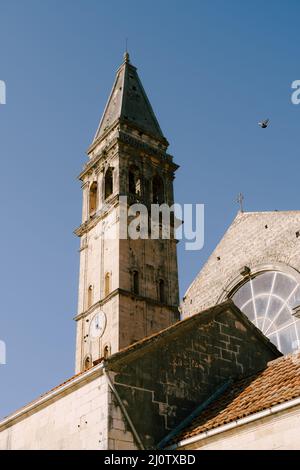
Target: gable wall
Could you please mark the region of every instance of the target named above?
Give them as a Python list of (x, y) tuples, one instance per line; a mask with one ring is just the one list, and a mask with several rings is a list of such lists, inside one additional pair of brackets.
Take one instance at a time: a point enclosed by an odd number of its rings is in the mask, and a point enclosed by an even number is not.
[(124, 403), (142, 441), (147, 449), (154, 446), (198, 406), (209, 397), (223, 384), (229, 379), (263, 369), (268, 361), (272, 360), (277, 356), (254, 332), (253, 328), (239, 320), (237, 314), (228, 310), (222, 312), (209, 322), (204, 325), (196, 321), (188, 328), (182, 323), (176, 336), (169, 337), (168, 341), (162, 342), (130, 362), (124, 362), (110, 366), (115, 372), (114, 380), (116, 388)]
[[(241, 281), (240, 270), (244, 265), (254, 269), (258, 266), (282, 264), (283, 269), (290, 268), (300, 272), (300, 237), (296, 237), (296, 232), (300, 230), (300, 211), (284, 212), (239, 213), (227, 232), (187, 291), (182, 304), (182, 314), (183, 318), (193, 315), (213, 305), (226, 298), (226, 289), (234, 280)], [(223, 295), (223, 299), (219, 299)]]

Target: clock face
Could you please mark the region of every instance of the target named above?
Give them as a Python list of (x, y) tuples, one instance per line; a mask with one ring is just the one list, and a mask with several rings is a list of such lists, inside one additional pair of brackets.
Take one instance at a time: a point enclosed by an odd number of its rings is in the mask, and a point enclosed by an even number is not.
[(90, 337), (93, 339), (100, 338), (103, 334), (105, 329), (106, 323), (106, 317), (104, 312), (102, 311), (98, 311), (94, 316), (90, 324)]

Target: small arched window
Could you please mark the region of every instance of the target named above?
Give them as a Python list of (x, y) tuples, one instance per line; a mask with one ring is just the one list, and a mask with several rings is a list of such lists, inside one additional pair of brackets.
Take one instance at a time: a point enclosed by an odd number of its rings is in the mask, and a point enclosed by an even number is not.
[(141, 180), (139, 171), (138, 167), (134, 166), (132, 166), (129, 171), (128, 177), (129, 181), (129, 193), (133, 195), (140, 196), (141, 194)]
[(134, 294), (139, 294), (139, 275), (138, 271), (134, 271), (133, 274), (133, 290)]
[(105, 278), (105, 296), (108, 296), (110, 294), (111, 290), (111, 278), (110, 273), (106, 273)]
[(84, 361), (84, 371), (89, 370), (92, 366), (92, 359), (91, 355), (87, 355)]
[(111, 167), (109, 167), (105, 175), (105, 181), (104, 196), (106, 200), (113, 192), (113, 171)]
[(88, 290), (88, 308), (90, 308), (92, 306), (93, 302), (93, 286), (91, 285), (89, 285)]
[(160, 279), (159, 282), (159, 299), (160, 303), (165, 303), (166, 299), (165, 298), (165, 284), (164, 280)]
[(152, 180), (152, 200), (154, 204), (162, 204), (164, 201), (164, 184), (162, 179), (159, 175), (155, 175)]
[(90, 188), (89, 193), (89, 216), (94, 215), (97, 209), (98, 189), (98, 187), (97, 182), (93, 182)]
[(134, 194), (135, 194), (135, 174), (131, 169), (129, 172), (129, 193)]
[(105, 360), (108, 359), (108, 358), (111, 354), (111, 348), (110, 344), (106, 344), (103, 351), (103, 356)]

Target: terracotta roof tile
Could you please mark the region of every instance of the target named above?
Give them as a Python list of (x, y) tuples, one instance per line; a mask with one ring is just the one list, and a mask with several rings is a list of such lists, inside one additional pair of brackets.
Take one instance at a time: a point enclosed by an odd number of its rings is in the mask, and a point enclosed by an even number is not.
[(277, 359), (269, 363), (266, 369), (246, 378), (243, 378), (235, 382), (216, 400), (203, 411), (194, 419), (190, 425), (175, 438), (173, 442), (177, 442), (218, 427), (239, 419), (264, 410), (295, 398), (300, 397), (300, 351)]

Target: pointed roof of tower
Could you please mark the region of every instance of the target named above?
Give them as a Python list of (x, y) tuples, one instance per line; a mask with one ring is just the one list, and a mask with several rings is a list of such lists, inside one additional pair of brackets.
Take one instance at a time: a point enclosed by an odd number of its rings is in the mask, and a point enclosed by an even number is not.
[(121, 119), (133, 125), (143, 131), (159, 139), (165, 139), (147, 96), (138, 75), (137, 70), (130, 62), (128, 51), (124, 55), (124, 62), (118, 69), (113, 87), (107, 103), (93, 142), (102, 137), (117, 120)]

